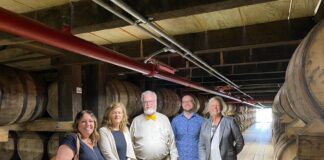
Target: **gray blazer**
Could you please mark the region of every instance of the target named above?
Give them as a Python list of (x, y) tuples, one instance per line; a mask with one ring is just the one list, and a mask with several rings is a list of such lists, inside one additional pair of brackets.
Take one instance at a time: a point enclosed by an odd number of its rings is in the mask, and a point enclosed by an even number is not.
[[(219, 143), (220, 152), (222, 159), (223, 160), (235, 160), (237, 159), (237, 155), (243, 148), (244, 144), (244, 140), (239, 128), (233, 118), (229, 117), (224, 117), (224, 115), (219, 125), (220, 129), (219, 133), (220, 139), (220, 145)], [(210, 159), (211, 147), (211, 131), (212, 123), (211, 119), (209, 119), (203, 123), (201, 127), (200, 135), (199, 140), (199, 159), (202, 160), (208, 160)]]

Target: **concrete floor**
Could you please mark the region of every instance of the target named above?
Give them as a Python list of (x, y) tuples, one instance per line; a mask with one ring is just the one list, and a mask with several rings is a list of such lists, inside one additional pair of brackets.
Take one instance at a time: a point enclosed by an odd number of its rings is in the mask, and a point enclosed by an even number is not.
[(238, 156), (238, 160), (272, 160), (273, 158), (273, 146), (271, 142), (272, 134), (272, 130), (271, 132), (272, 127), (271, 123), (256, 123), (242, 133), (245, 141), (245, 145), (243, 149), (239, 154)]

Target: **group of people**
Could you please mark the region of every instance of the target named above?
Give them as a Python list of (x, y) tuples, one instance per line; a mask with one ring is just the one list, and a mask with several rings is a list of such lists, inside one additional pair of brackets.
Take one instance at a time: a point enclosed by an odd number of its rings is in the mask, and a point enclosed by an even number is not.
[(175, 117), (170, 124), (169, 118), (157, 111), (157, 95), (152, 91), (144, 91), (141, 96), (144, 113), (134, 118), (129, 130), (127, 126), (128, 122), (127, 112), (123, 103), (112, 103), (106, 110), (101, 128), (97, 132), (97, 119), (91, 111), (87, 110), (82, 111), (77, 114), (73, 125), (74, 133), (68, 135), (61, 141), (56, 158), (58, 160), (69, 160), (73, 159), (86, 160), (175, 160), (235, 160), (238, 153), (243, 149), (244, 141), (239, 129), (233, 118), (223, 116), (221, 112), (224, 103), (221, 97), (214, 97), (208, 100), (207, 108), (210, 118), (206, 120), (202, 117), (195, 113), (197, 109), (193, 97), (189, 95), (185, 95), (182, 99), (182, 106), (183, 112)]

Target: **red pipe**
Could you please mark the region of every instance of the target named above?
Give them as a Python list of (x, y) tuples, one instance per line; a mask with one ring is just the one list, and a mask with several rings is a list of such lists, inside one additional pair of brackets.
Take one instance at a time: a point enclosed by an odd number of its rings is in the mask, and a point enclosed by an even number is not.
[(104, 48), (97, 45), (74, 36), (63, 32), (57, 31), (38, 22), (20, 15), (4, 9), (0, 7), (0, 30), (13, 34), (49, 45), (82, 55), (125, 68), (141, 73), (147, 76), (151, 76), (168, 81), (172, 82), (199, 90), (214, 94), (237, 101), (246, 104), (255, 106), (255, 105), (227, 95), (206, 88), (184, 79), (168, 73), (154, 71), (152, 65), (148, 64), (142, 64), (126, 56), (120, 54), (109, 49)]
[(121, 56), (117, 53), (113, 51), (99, 46), (79, 38), (64, 32), (57, 31), (42, 24), (31, 19), (22, 16), (4, 9), (0, 7), (0, 29), (6, 32), (37, 41), (46, 44), (69, 51), (89, 57), (102, 61), (133, 70), (141, 73), (146, 74), (150, 73), (150, 68), (146, 67), (139, 63), (134, 61), (127, 57)]

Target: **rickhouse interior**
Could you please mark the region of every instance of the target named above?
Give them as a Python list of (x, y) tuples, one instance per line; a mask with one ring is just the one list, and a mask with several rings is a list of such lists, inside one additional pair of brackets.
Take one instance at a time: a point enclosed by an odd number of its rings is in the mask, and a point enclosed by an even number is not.
[(237, 156), (238, 160), (324, 160), (324, 9), (324, 2), (319, 0), (160, 0), (0, 0), (0, 160), (39, 160), (54, 159), (61, 140), (65, 134), (73, 131), (72, 123), (77, 113), (85, 109), (92, 110), (101, 125), (106, 107), (113, 102), (122, 102), (126, 107), (130, 125), (134, 117), (144, 113), (140, 94), (148, 89), (157, 93), (157, 111), (167, 116), (171, 120), (182, 112), (181, 99), (184, 95), (191, 95), (194, 99), (197, 108), (195, 112), (208, 120), (207, 102), (210, 98), (216, 96), (222, 97), (226, 103), (223, 107), (222, 115), (234, 118), (244, 138), (245, 146)]

